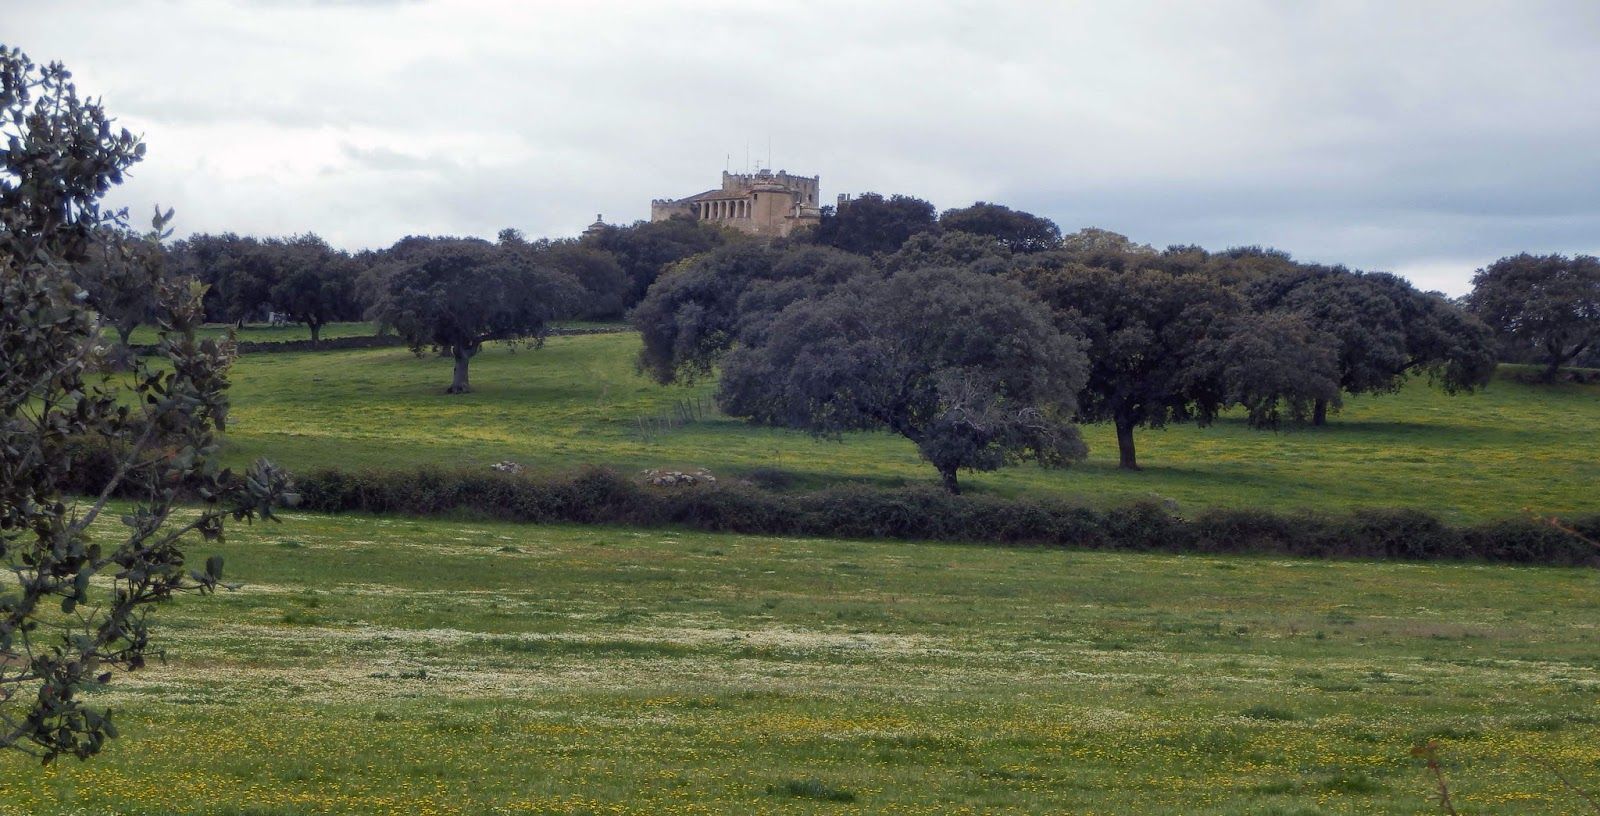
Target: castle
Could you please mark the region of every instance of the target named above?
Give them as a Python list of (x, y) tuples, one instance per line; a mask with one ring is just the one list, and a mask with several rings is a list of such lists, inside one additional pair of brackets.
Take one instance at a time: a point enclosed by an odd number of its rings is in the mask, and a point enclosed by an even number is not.
[(661, 221), (679, 215), (686, 215), (752, 234), (784, 237), (799, 227), (818, 223), (820, 218), (819, 195), (819, 176), (795, 176), (781, 170), (774, 174), (769, 168), (752, 173), (723, 172), (721, 187), (681, 199), (656, 199), (651, 202), (651, 221)]

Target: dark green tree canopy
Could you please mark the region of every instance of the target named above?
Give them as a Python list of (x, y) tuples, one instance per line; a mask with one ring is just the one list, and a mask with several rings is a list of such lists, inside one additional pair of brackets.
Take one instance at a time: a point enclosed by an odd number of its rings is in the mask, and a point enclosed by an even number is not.
[[(1487, 383), (1494, 369), (1493, 351), (1487, 331), (1440, 295), (1420, 292), (1402, 278), (1384, 273), (1361, 273), (1338, 267), (1296, 265), (1259, 274), (1245, 288), (1254, 309), (1259, 312), (1287, 312), (1301, 315), (1335, 354), (1341, 391), (1352, 394), (1379, 394), (1397, 391), (1411, 374), (1428, 374), (1452, 393), (1471, 390)], [(1327, 408), (1338, 400), (1322, 399), (1315, 404), (1313, 422), (1324, 424)]]
[(359, 271), (358, 265), (346, 254), (330, 247), (316, 235), (306, 234), (272, 246), (278, 262), (276, 280), (268, 296), (273, 307), (296, 322), (305, 324), (310, 331), (313, 344), (319, 343), (321, 328), (329, 322), (355, 319), (361, 315), (362, 309), (357, 294), (356, 282)]
[(913, 235), (935, 229), (937, 225), (934, 206), (927, 201), (911, 196), (896, 194), (886, 198), (879, 193), (860, 194), (837, 208), (823, 207), (819, 224), (810, 231), (810, 239), (817, 243), (865, 256), (894, 252)]
[(640, 221), (628, 226), (606, 226), (579, 239), (584, 246), (610, 253), (622, 269), (629, 283), (622, 301), (624, 310), (638, 303), (656, 280), (666, 269), (682, 260), (711, 250), (731, 241), (742, 240), (740, 235), (685, 215), (659, 221)]
[(528, 251), (521, 256), (527, 263), (548, 268), (571, 277), (582, 287), (582, 293), (574, 309), (574, 316), (589, 320), (605, 320), (621, 318), (630, 302), (632, 284), (627, 274), (612, 253), (588, 246), (573, 238), (554, 241), (539, 241), (528, 245)]
[(1192, 420), (1207, 424), (1227, 404), (1227, 392), (1212, 355), (1236, 316), (1243, 311), (1242, 299), (1232, 290), (1201, 274), (1175, 275), (1162, 269), (1142, 267), (1137, 258), (1128, 260), (1121, 269), (1071, 263), (1058, 267), (1023, 271), (1020, 278), (1053, 309), (1064, 332), (1086, 338), (1089, 364), (1086, 384), (1078, 399), (1078, 418), (1085, 422), (1112, 421), (1117, 429), (1121, 467), (1137, 469), (1133, 432), (1136, 427), (1161, 427), (1171, 422)]
[(1215, 347), (1209, 356), (1225, 389), (1224, 404), (1244, 407), (1251, 427), (1276, 429), (1286, 420), (1302, 424), (1312, 417), (1318, 405), (1338, 404), (1340, 390), (1336, 340), (1322, 335), (1304, 315), (1287, 312), (1241, 315), (1212, 341)]
[(447, 393), (463, 393), (470, 390), (468, 371), (470, 360), (487, 341), (542, 343), (550, 321), (569, 312), (581, 296), (581, 287), (569, 276), (546, 268), (520, 262), (500, 248), (478, 239), (439, 239), (426, 246), (407, 250), (383, 278), (383, 287), (373, 311), (381, 324), (396, 331), (418, 353), (429, 346), (452, 355), (456, 371)]
[(756, 242), (739, 242), (686, 261), (664, 274), (629, 318), (644, 340), (638, 366), (661, 384), (708, 375), (716, 363), (746, 333), (764, 331), (765, 320), (791, 302), (824, 291), (842, 281), (871, 272), (870, 264), (860, 257), (825, 247), (803, 245), (777, 246)]
[(881, 257), (881, 267), (891, 273), (923, 268), (961, 268), (985, 274), (997, 275), (1005, 273), (1014, 267), (1013, 253), (1007, 246), (986, 236), (967, 232), (939, 230), (915, 234), (891, 254)]
[(175, 244), (170, 252), (175, 274), (200, 280), (208, 286), (205, 303), (208, 319), (217, 322), (243, 322), (257, 317), (270, 302), (272, 288), (277, 282), (281, 267), (274, 262), (271, 251), (254, 237), (225, 233), (219, 235), (197, 234)]
[(1369, 284), (1359, 275), (1342, 268), (1309, 266), (1262, 278), (1249, 288), (1253, 306), (1259, 311), (1286, 311), (1300, 315), (1334, 344), (1341, 389), (1349, 393), (1379, 393), (1397, 390), (1408, 359), (1401, 311), (1386, 291)]
[(133, 231), (107, 227), (99, 231), (84, 261), (74, 265), (74, 280), (86, 292), (89, 303), (99, 315), (102, 322), (116, 332), (120, 344), (125, 350), (129, 345), (132, 333), (140, 325), (154, 324), (160, 306), (160, 282), (167, 279), (165, 254), (156, 241), (144, 240)]
[(1056, 329), (1047, 310), (1025, 290), (1011, 282), (963, 270), (925, 268), (882, 278), (873, 275), (855, 276), (825, 294), (795, 301), (775, 315), (759, 341), (740, 345), (726, 355), (718, 398), (725, 412), (763, 424), (799, 429), (826, 436), (857, 430), (887, 430), (911, 440), (939, 473), (947, 490), (959, 492), (958, 470), (991, 470), (1027, 458), (1053, 468), (1081, 458), (1087, 452), (1072, 421), (1086, 366), (1079, 344)]
[(1539, 256), (1524, 254), (1501, 259), (1477, 272), (1468, 301), (1471, 311), (1495, 331), (1513, 353), (1525, 353), (1545, 366), (1544, 377), (1552, 380), (1563, 366), (1600, 344), (1600, 259), (1587, 255), (1567, 256), (1556, 254)]
[(946, 210), (940, 217), (938, 223), (943, 230), (985, 236), (1013, 253), (1037, 252), (1059, 248), (1062, 240), (1060, 228), (1049, 219), (1002, 205), (979, 201), (969, 207)]
[(1498, 365), (1493, 329), (1458, 304), (1438, 293), (1418, 291), (1408, 280), (1389, 273), (1373, 272), (1361, 276), (1367, 284), (1385, 292), (1398, 311), (1405, 334), (1406, 361), (1403, 372), (1413, 374), (1422, 374), (1438, 384), (1449, 394), (1470, 393), (1489, 384)]

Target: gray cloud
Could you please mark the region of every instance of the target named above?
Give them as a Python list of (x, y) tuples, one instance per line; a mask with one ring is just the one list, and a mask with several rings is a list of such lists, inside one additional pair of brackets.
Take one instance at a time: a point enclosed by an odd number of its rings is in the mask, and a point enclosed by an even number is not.
[(1049, 215), (1068, 229), (1095, 224), (1153, 243), (1272, 244), (1310, 259), (1401, 271), (1425, 285), (1460, 293), (1475, 267), (1511, 251), (1600, 251), (1600, 159), (1591, 146), (1600, 129), (1599, 6), (1588, 2), (1068, 3), (815, 3), (772, 6), (730, 2), (537, 4), (467, 0), (423, 2), (71, 2), (11, 10), (8, 29), (36, 59), (61, 59), (151, 144), (151, 157), (117, 198), (140, 209), (153, 199), (178, 207), (181, 230), (316, 231), (347, 247), (383, 245), (408, 232), (492, 233), (511, 224), (531, 234), (574, 234), (599, 211), (615, 222), (646, 216), (649, 198), (704, 190), (722, 168), (765, 158), (770, 137), (776, 165), (823, 176), (824, 194), (873, 190), (921, 194), (943, 208), (994, 199)]

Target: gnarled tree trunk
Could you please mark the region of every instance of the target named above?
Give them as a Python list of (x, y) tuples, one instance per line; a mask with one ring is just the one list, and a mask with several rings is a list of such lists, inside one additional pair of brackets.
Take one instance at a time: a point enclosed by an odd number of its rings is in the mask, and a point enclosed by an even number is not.
[(1141, 469), (1137, 463), (1133, 432), (1136, 424), (1133, 420), (1119, 417), (1115, 421), (1119, 453), (1119, 465), (1120, 469), (1135, 470)]
[(953, 467), (948, 468), (940, 467), (939, 470), (942, 485), (947, 492), (952, 495), (960, 495), (961, 492), (957, 476), (957, 469)]
[(1327, 422), (1328, 399), (1320, 398), (1315, 401), (1314, 407), (1312, 424), (1315, 426), (1324, 426)]
[(446, 394), (458, 394), (470, 392), (469, 375), (469, 365), (472, 352), (460, 344), (451, 348), (454, 360), (454, 368), (452, 384), (447, 390)]

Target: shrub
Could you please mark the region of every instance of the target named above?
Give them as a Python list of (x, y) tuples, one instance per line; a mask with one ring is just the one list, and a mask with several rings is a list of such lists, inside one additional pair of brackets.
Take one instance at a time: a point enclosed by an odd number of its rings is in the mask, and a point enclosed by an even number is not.
[[(1143, 501), (1103, 510), (1046, 497), (957, 496), (921, 486), (895, 488), (849, 485), (808, 492), (771, 492), (747, 484), (725, 483), (664, 489), (647, 486), (617, 471), (591, 467), (560, 476), (428, 468), (406, 471), (317, 471), (297, 478), (303, 509), (321, 512), (434, 515), (464, 512), (510, 521), (648, 526), (675, 525), (703, 531), (769, 535), (957, 541), (982, 544), (1146, 551), (1270, 554), (1320, 558), (1462, 560), (1571, 566), (1600, 564), (1600, 550), (1579, 537), (1600, 538), (1600, 514), (1563, 522), (1577, 535), (1531, 517), (1452, 527), (1431, 514), (1413, 509), (1365, 509), (1346, 514), (1280, 513), (1257, 509), (1208, 509), (1187, 520), (1158, 501)], [(75, 443), (75, 459), (67, 477), (74, 492), (97, 493), (112, 473), (113, 452)]]

